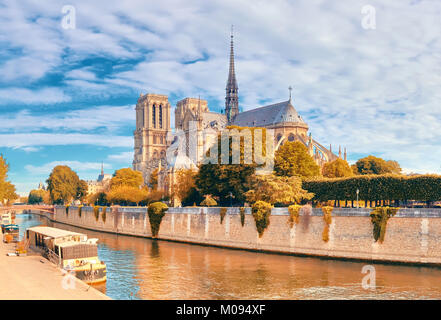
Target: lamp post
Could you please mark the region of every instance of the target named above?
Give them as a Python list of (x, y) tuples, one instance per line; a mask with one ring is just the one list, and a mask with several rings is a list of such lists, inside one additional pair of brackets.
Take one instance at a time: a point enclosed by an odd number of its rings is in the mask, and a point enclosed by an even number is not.
[(357, 199), (357, 210), (359, 207), (359, 199), (358, 201), (359, 197), (359, 190), (358, 187), (356, 191)]

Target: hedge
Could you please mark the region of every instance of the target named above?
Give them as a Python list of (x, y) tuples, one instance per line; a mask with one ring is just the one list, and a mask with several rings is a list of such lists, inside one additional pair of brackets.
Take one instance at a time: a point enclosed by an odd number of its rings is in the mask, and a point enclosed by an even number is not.
[(385, 175), (366, 175), (344, 178), (303, 180), (302, 187), (310, 192), (314, 193), (314, 200), (319, 201), (342, 200), (356, 200), (357, 197), (356, 190), (359, 189), (359, 200), (372, 201), (386, 200), (405, 201), (409, 200), (426, 201), (437, 201), (441, 200), (441, 176), (437, 175), (404, 176), (398, 175), (387, 174)]

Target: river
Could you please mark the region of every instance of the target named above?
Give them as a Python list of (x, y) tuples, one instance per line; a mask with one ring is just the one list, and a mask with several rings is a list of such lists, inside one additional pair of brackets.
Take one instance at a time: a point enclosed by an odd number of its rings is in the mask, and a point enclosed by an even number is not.
[(97, 232), (51, 222), (46, 218), (31, 214), (17, 215), (16, 221), (20, 226), (20, 234), (24, 233), (25, 228), (43, 224), (87, 234), (89, 238), (99, 238), (98, 252), (99, 258), (107, 264), (107, 283), (96, 288), (114, 299), (441, 299), (441, 269), (437, 268), (376, 264), (369, 264), (375, 267), (375, 288), (364, 289), (362, 285), (363, 274), (362, 269), (367, 263), (353, 262), (259, 253), (161, 241)]

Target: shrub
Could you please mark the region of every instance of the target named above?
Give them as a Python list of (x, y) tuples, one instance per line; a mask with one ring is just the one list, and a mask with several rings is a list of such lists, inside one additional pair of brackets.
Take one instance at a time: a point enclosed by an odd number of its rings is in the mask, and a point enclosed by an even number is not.
[(263, 201), (258, 201), (253, 204), (252, 209), (252, 214), (255, 221), (257, 230), (261, 238), (263, 234), (265, 229), (269, 226), (270, 222), (269, 218), (271, 214), (271, 210), (272, 208), (271, 204)]
[(68, 216), (69, 210), (69, 205), (66, 205), (65, 209), (66, 211), (66, 218)]
[(323, 229), (322, 237), (323, 241), (328, 242), (329, 240), (329, 227), (332, 222), (332, 218), (331, 214), (333, 210), (333, 207), (327, 206), (321, 208), (324, 214), (323, 217), (325, 224), (324, 231)]
[(245, 220), (245, 208), (243, 207), (242, 206), (239, 210), (240, 214), (240, 218), (242, 227), (244, 226)]
[(206, 198), (199, 204), (202, 206), (210, 207), (213, 206), (217, 206), (217, 202), (209, 195), (210, 196), (206, 196)]
[(371, 221), (373, 225), (373, 233), (374, 239), (380, 243), (383, 243), (385, 237), (387, 222), (389, 218), (395, 215), (399, 208), (382, 207), (378, 207), (370, 213)]
[(299, 205), (292, 205), (288, 207), (289, 216), (288, 223), (291, 229), (294, 225), (299, 223), (300, 209), (303, 208)]
[(78, 209), (78, 214), (81, 219), (82, 211), (82, 207), (84, 206), (79, 206)]
[(99, 212), (100, 206), (94, 206), (94, 215), (97, 222), (98, 222), (99, 216)]
[(226, 214), (227, 210), (226, 208), (221, 208), (220, 211), (220, 223), (222, 224)]
[(152, 237), (156, 238), (159, 232), (160, 226), (160, 224), (165, 213), (168, 209), (167, 205), (161, 202), (153, 202), (155, 203), (151, 203), (148, 207), (148, 212), (151, 229)]
[(103, 223), (107, 222), (106, 221), (106, 209), (108, 208), (104, 207), (102, 209), (102, 215), (101, 215)]

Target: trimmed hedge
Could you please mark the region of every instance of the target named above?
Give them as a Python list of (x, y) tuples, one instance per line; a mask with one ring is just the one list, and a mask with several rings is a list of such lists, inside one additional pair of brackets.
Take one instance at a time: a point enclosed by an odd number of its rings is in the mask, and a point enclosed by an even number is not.
[(366, 175), (343, 178), (312, 180), (303, 180), (302, 187), (310, 192), (314, 193), (314, 201), (346, 200), (351, 201), (357, 199), (356, 190), (359, 189), (359, 200), (370, 201), (388, 200), (403, 201), (412, 200), (432, 202), (441, 200), (441, 176), (437, 175), (405, 176), (388, 174), (386, 175)]
[(155, 238), (157, 237), (162, 219), (168, 209), (167, 205), (161, 202), (153, 202), (155, 203), (151, 203), (148, 207), (148, 213), (151, 229), (152, 237)]

